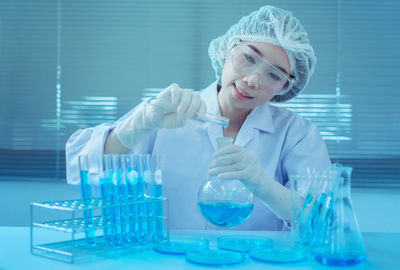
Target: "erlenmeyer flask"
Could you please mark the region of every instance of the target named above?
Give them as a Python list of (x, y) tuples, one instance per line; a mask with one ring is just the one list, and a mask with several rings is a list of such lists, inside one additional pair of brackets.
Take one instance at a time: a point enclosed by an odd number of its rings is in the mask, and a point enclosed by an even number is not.
[[(232, 227), (240, 224), (246, 220), (250, 215), (254, 207), (253, 200), (253, 195), (240, 180), (222, 180), (217, 177), (212, 177), (202, 182), (198, 192), (198, 206), (203, 216), (212, 224), (222, 227)], [(224, 137), (220, 138), (217, 138), (218, 148), (222, 148), (222, 147), (233, 143), (233, 139), (229, 137)]]
[(363, 261), (366, 257), (365, 249), (362, 237), (356, 217), (352, 206), (350, 190), (351, 184), (351, 177), (352, 167), (343, 167), (340, 163), (333, 166), (340, 170), (340, 177), (336, 186), (331, 194), (334, 194), (332, 200), (324, 206), (324, 217), (320, 217), (317, 225), (315, 241), (313, 241), (313, 254), (316, 260), (322, 264), (344, 266), (357, 264)]

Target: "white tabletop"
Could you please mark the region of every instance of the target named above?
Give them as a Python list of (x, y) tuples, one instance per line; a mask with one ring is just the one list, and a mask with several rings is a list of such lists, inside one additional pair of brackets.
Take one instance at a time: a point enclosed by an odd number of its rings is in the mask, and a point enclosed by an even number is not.
[[(57, 261), (33, 255), (30, 252), (30, 230), (26, 227), (0, 227), (0, 270), (19, 269), (92, 269), (100, 270), (105, 269), (109, 270), (126, 269), (208, 269), (212, 268), (186, 262), (184, 256), (176, 255), (167, 255), (158, 253), (152, 250), (151, 246), (143, 246), (134, 250), (130, 249), (117, 252), (111, 252), (89, 257), (72, 264)], [(330, 267), (321, 265), (311, 259), (303, 263), (281, 265), (264, 263), (255, 261), (247, 257), (243, 263), (223, 268), (242, 269), (343, 269), (350, 269), (354, 270), (363, 269), (400, 269), (400, 233), (364, 233), (363, 235), (367, 252), (367, 260), (359, 265), (350, 267)], [(191, 231), (184, 234), (200, 235), (206, 237), (210, 240), (211, 245), (215, 245), (215, 241), (218, 236), (229, 234), (255, 234), (255, 232), (209, 231)], [(276, 239), (287, 236), (289, 232), (256, 232), (256, 234), (264, 235)], [(183, 232), (171, 232), (171, 234), (178, 234)]]

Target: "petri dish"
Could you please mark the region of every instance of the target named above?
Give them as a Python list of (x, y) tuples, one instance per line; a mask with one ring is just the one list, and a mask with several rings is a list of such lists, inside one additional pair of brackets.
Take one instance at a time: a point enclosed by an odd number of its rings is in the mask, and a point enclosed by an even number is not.
[(194, 251), (190, 251), (185, 255), (186, 260), (192, 263), (211, 266), (223, 266), (237, 264), (242, 263), (245, 259), (245, 254), (231, 251), (214, 249), (205, 249), (203, 250)]
[(273, 240), (270, 238), (265, 236), (251, 235), (227, 235), (225, 236), (218, 237), (217, 241), (217, 245), (219, 249), (221, 249), (239, 252), (248, 252), (252, 246), (256, 245), (261, 247), (261, 245), (265, 248), (273, 248)]
[(174, 236), (170, 236), (169, 241), (165, 242), (157, 243), (153, 245), (153, 249), (157, 252), (167, 254), (183, 255), (190, 251), (200, 250), (204, 249), (208, 249), (209, 245), (209, 241), (203, 237), (197, 237), (181, 235), (176, 235)]
[(255, 260), (270, 263), (280, 264), (291, 263), (296, 263), (306, 261), (308, 258), (308, 253), (304, 250), (296, 248), (280, 247), (269, 248), (269, 249), (262, 246), (256, 246), (251, 248), (249, 252), (250, 257)]

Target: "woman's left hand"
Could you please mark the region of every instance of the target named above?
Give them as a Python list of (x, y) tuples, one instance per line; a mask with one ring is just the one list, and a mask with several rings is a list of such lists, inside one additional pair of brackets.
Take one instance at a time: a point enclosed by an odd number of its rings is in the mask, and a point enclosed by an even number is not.
[(215, 159), (210, 162), (209, 167), (208, 174), (212, 176), (217, 176), (221, 179), (237, 179), (242, 181), (251, 192), (255, 193), (260, 188), (265, 185), (269, 178), (267, 177), (258, 157), (253, 151), (236, 145), (229, 145), (217, 150), (213, 155)]

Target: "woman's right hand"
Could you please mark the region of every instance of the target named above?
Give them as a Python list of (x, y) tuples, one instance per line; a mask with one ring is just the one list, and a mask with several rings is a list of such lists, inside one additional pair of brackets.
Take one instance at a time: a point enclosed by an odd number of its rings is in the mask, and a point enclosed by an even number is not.
[(146, 116), (155, 129), (162, 128), (176, 128), (184, 126), (187, 119), (195, 119), (204, 116), (207, 110), (205, 102), (201, 99), (199, 94), (187, 89), (181, 89), (177, 83), (173, 83), (157, 95), (155, 99), (150, 100), (149, 104), (144, 108)]
[(130, 115), (126, 118), (118, 123), (115, 129), (115, 132), (120, 143), (124, 146), (129, 149), (133, 148), (139, 141), (159, 128), (176, 128), (184, 126), (187, 119), (194, 119), (204, 116), (207, 110), (205, 102), (200, 98), (199, 94), (193, 92), (187, 89), (181, 89), (178, 85), (174, 83), (158, 94), (157, 97), (144, 104), (138, 108)]

